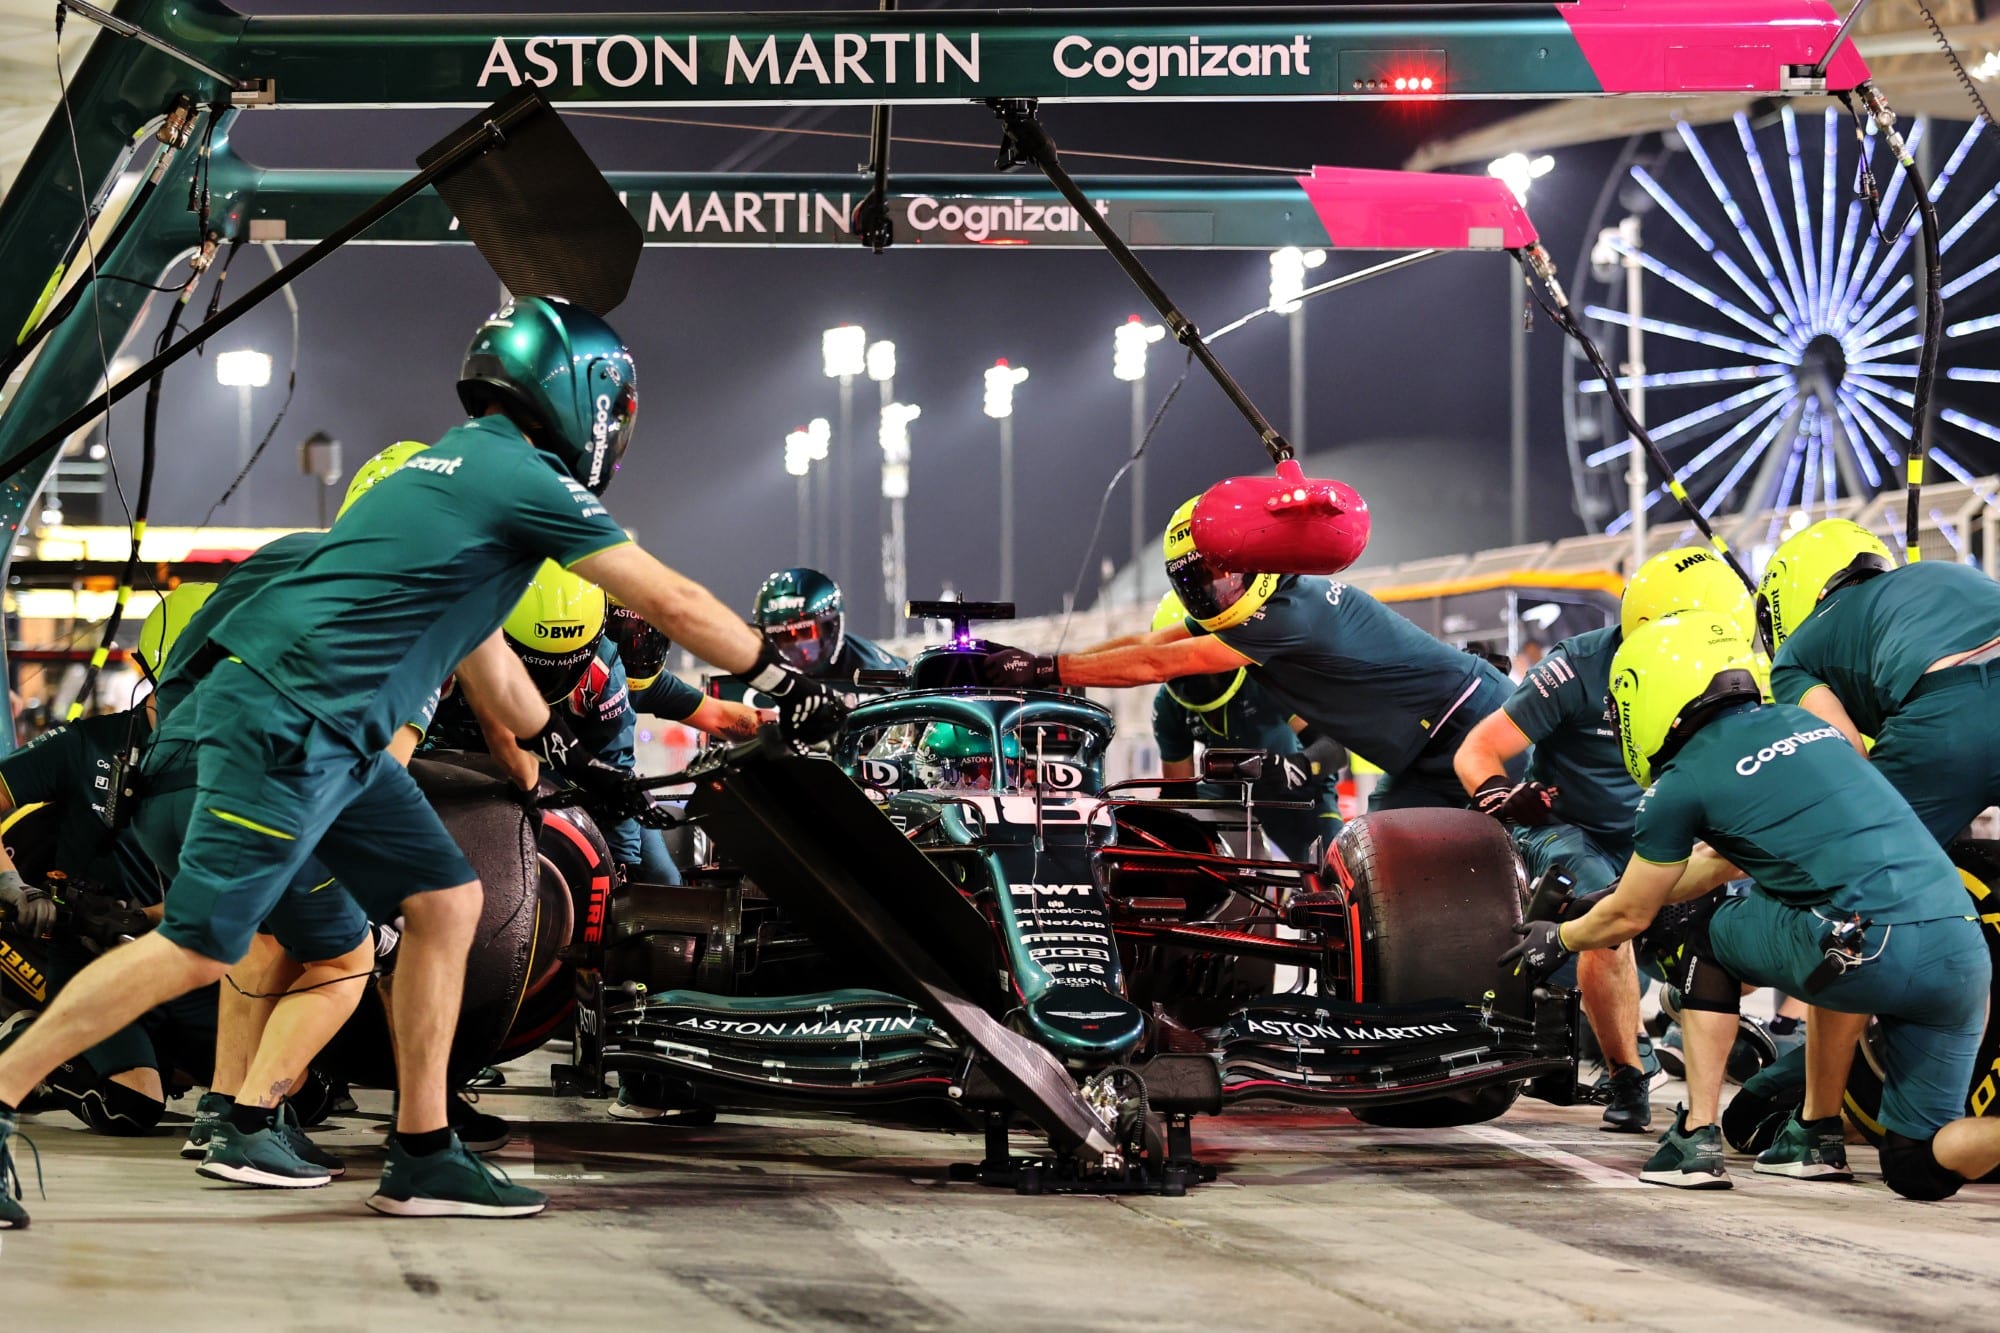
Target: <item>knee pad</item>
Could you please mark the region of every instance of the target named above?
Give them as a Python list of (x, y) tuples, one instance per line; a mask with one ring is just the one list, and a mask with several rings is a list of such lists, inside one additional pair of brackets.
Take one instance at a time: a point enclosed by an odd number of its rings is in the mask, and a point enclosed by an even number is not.
[(1732, 975), (1690, 943), (1675, 964), (1673, 984), (1680, 992), (1680, 1008), (1684, 1010), (1740, 1015), (1742, 984)]
[(1899, 1196), (1920, 1201), (1939, 1201), (1953, 1196), (1965, 1182), (1965, 1178), (1941, 1165), (1934, 1156), (1934, 1137), (1918, 1140), (1889, 1130), (1878, 1154), (1885, 1182)]
[(164, 1103), (115, 1082), (93, 1070), (81, 1056), (58, 1067), (44, 1081), (56, 1105), (69, 1112), (95, 1132), (120, 1137), (147, 1134), (159, 1124), (164, 1111)]

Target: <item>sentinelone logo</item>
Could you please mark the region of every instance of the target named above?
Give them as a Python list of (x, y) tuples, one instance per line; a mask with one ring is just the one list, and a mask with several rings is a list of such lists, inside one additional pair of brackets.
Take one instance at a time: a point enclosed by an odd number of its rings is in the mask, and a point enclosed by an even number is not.
[[(837, 33), (803, 35), (782, 45), (774, 34), (747, 43), (741, 37), (589, 36), (539, 35), (513, 41), (494, 38), (478, 79), (480, 89), (494, 84), (612, 88), (698, 88), (708, 85), (790, 88), (942, 83), (981, 80), (982, 40), (978, 32), (956, 38), (940, 33)], [(1300, 33), (1272, 42), (1212, 43), (1195, 36), (1169, 43), (1100, 44), (1075, 33), (1055, 38), (1049, 53), (1050, 68), (1063, 79), (1101, 78), (1143, 92), (1163, 79), (1237, 79), (1311, 75), (1311, 39)]]

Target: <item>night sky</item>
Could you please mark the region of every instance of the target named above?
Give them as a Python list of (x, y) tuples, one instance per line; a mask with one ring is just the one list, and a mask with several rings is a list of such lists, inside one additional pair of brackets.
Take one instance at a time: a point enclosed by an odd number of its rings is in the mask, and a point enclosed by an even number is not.
[[(635, 443), (608, 501), (617, 517), (662, 558), (745, 607), (762, 575), (795, 559), (795, 489), (781, 462), (783, 435), (813, 416), (835, 416), (837, 388), (820, 374), (819, 331), (849, 321), (899, 344), (898, 397), (924, 410), (912, 429), (911, 594), (927, 595), (946, 583), (972, 597), (997, 593), (997, 429), (980, 411), (982, 370), (1002, 355), (1034, 372), (1016, 398), (1020, 528), (1017, 597), (1024, 615), (1057, 610), (1076, 575), (1102, 491), (1127, 451), (1129, 390), (1110, 375), (1111, 329), (1142, 306), (1123, 274), (1103, 253), (853, 251), (647, 250), (629, 301), (611, 316), (638, 356), (642, 403)], [(1310, 305), (1309, 451), (1367, 481), (1379, 561), (1474, 549), (1507, 541), (1506, 331), (1518, 286), (1509, 260), (1492, 254), (1448, 256)], [(233, 503), (217, 521), (310, 524), (316, 484), (298, 473), (297, 443), (318, 429), (344, 442), (347, 471), (396, 438), (434, 438), (460, 419), (453, 386), (464, 342), (498, 295), (494, 277), (471, 248), (351, 247), (297, 283), (303, 342), (296, 399), (252, 481), (250, 509)], [(1424, 137), (1467, 127), (1523, 104), (1349, 107), (1305, 104), (1046, 107), (1043, 118), (1060, 146), (1272, 165), (1397, 166)], [(574, 119), (571, 124), (603, 169), (846, 171), (866, 159), (864, 143)], [(404, 167), (465, 112), (253, 112), (240, 118), (234, 141), (246, 158), (273, 166)], [(205, 361), (188, 363), (167, 378), (155, 523), (199, 522), (236, 466), (236, 403)], [(1264, 466), (1258, 442), (1197, 368), (1152, 444), (1148, 511), (1155, 532), (1179, 501), (1221, 476)], [(1534, 536), (1558, 537), (1583, 530), (1571, 507), (1561, 431), (1559, 333), (1539, 318), (1531, 342)], [(1264, 303), (1269, 269), (1261, 252), (1149, 254), (1155, 273), (1201, 326), (1214, 327)], [(1533, 213), (1557, 261), (1569, 269), (1614, 146), (1558, 152), (1555, 172), (1536, 185)], [(976, 142), (977, 148), (897, 147), (896, 168), (985, 173), (996, 136), (989, 115), (972, 107), (898, 111), (897, 133)], [(875, 385), (859, 386), (850, 605), (878, 604)], [(1282, 320), (1267, 319), (1218, 345), (1220, 355), (1280, 427), (1286, 425), (1286, 341)], [(274, 383), (254, 400), (258, 436), (280, 403), (290, 326), (276, 300), (221, 338), (221, 347), (257, 346), (278, 358)], [(1102, 548), (1122, 560), (1131, 545), (1128, 496), (1113, 499)], [(121, 411), (112, 432), (121, 468), (137, 473), (138, 415)], [(811, 128), (866, 130), (863, 107), (796, 112)], [(1154, 348), (1149, 389), (1157, 402), (1182, 359), (1165, 343)], [(772, 121), (793, 112), (758, 109), (687, 114)], [(237, 270), (256, 278), (269, 267), (259, 251), (244, 249)], [(1077, 160), (1078, 174), (1117, 171), (1121, 164)], [(1381, 257), (1339, 256), (1319, 276)]]

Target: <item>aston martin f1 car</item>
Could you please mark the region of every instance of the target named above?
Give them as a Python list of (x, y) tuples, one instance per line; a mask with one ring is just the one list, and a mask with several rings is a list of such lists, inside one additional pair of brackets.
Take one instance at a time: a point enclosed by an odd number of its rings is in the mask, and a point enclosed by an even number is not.
[[(989, 1132), (981, 1179), (1018, 1187), (1180, 1190), (1202, 1175), (1192, 1153), (1191, 1117), (1255, 1099), (1347, 1109), (1377, 1125), (1458, 1125), (1498, 1116), (1529, 1079), (1560, 1100), (1575, 1088), (1571, 998), (1535, 991), (1496, 968), (1526, 896), (1521, 864), (1497, 823), (1464, 811), (1390, 811), (1351, 822), (1318, 864), (1259, 855), (1256, 754), (1211, 751), (1201, 782), (1103, 782), (1110, 714), (1076, 695), (983, 688), (974, 668), (990, 646), (971, 637), (965, 617), (1005, 615), (1007, 607), (952, 604), (915, 608), (917, 614), (960, 617), (951, 641), (917, 657), (899, 691), (857, 706), (831, 759), (789, 757), (762, 743), (712, 755), (689, 772), (688, 817), (714, 853), (683, 887), (626, 884), (613, 891), (601, 948), (579, 974), (578, 1061), (564, 1076), (579, 1091), (599, 1090), (612, 1070), (692, 1109), (778, 1104), (871, 1109), (926, 1099), (975, 1115)], [(1007, 1128), (1022, 1116), (1050, 1132), (1053, 1153), (1026, 1161), (1010, 1155)], [(1093, 1151), (1080, 1124), (1111, 1146)]]

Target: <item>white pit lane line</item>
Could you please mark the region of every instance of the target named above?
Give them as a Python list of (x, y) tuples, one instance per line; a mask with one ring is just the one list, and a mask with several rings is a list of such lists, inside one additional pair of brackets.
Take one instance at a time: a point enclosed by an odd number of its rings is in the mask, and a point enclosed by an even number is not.
[(1460, 1127), (1460, 1133), (1470, 1138), (1504, 1147), (1530, 1158), (1563, 1168), (1581, 1177), (1593, 1188), (1638, 1189), (1644, 1186), (1635, 1174), (1594, 1162), (1582, 1156), (1552, 1147), (1519, 1134), (1485, 1125)]

